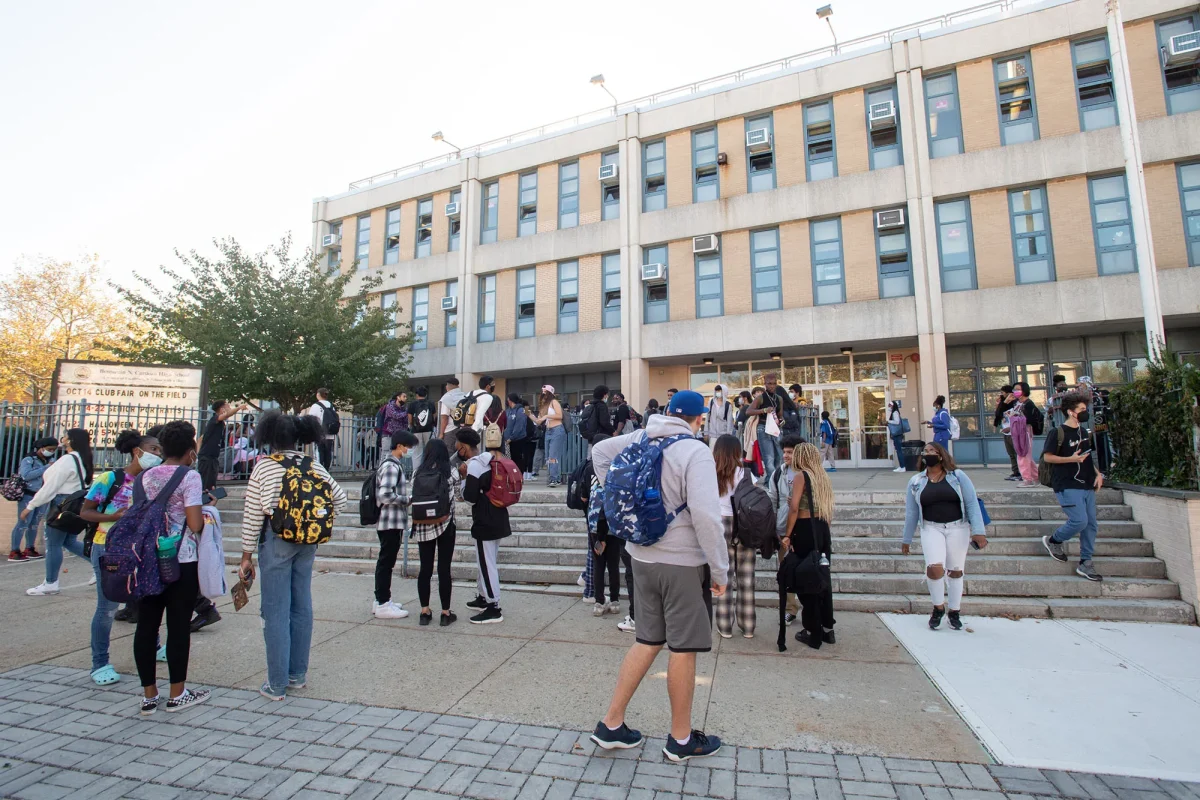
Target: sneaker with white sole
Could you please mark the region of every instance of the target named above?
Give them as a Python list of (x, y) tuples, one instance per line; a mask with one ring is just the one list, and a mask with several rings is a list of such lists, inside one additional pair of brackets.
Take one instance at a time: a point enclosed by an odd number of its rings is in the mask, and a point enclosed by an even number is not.
[(577, 586), (581, 587), (585, 587), (586, 583), (584, 574), (580, 574), (580, 575), (577, 579)]
[(272, 701), (283, 701), (286, 697), (286, 690), (280, 691), (277, 692), (270, 687), (269, 682), (264, 682), (264, 684), (260, 687), (259, 692), (260, 695)]
[(375, 618), (382, 619), (402, 619), (409, 616), (409, 612), (390, 600), (382, 604), (373, 601), (372, 611)]
[(905, 472), (908, 470), (904, 467), (898, 467), (892, 470), (895, 473), (900, 473)]
[(1054, 540), (1051, 536), (1047, 535), (1042, 537), (1042, 543), (1049, 555), (1057, 561), (1065, 563), (1069, 560), (1063, 544)]
[(636, 623), (630, 616), (626, 615), (623, 621), (619, 622), (617, 625), (618, 629), (623, 632), (636, 633)]
[(1090, 559), (1089, 560), (1080, 562), (1076, 570), (1076, 574), (1090, 581), (1098, 582), (1103, 580), (1102, 576), (1095, 570)]
[(26, 594), (30, 596), (42, 596), (55, 595), (60, 593), (59, 583), (56, 581), (52, 583), (45, 582), (35, 587), (26, 590)]
[(499, 606), (495, 605), (490, 605), (480, 613), (469, 618), (469, 621), (473, 624), (486, 624), (499, 623), (503, 622), (503, 615)]
[(593, 616), (598, 617), (602, 616), (606, 613), (607, 607), (605, 604), (599, 603), (595, 603), (593, 607)]
[(141, 698), (140, 703), (140, 714), (143, 716), (149, 716), (155, 714), (160, 703), (160, 699), (158, 695), (151, 698)]
[(722, 748), (722, 743), (719, 737), (707, 735), (697, 730), (692, 730), (686, 744), (681, 744), (668, 733), (663, 753), (670, 761), (677, 763), (687, 762), (691, 759), (710, 756), (718, 752)]
[(203, 703), (208, 700), (211, 694), (209, 690), (202, 689), (198, 690), (185, 689), (179, 696), (167, 700), (165, 706), (165, 711), (170, 712), (174, 712), (186, 709)]
[(88, 582), (89, 587), (90, 586), (94, 586), (96, 584), (97, 580), (95, 574), (93, 573)]
[(607, 604), (605, 611), (609, 614), (619, 615), (620, 611), (620, 606), (619, 602), (611, 602)]

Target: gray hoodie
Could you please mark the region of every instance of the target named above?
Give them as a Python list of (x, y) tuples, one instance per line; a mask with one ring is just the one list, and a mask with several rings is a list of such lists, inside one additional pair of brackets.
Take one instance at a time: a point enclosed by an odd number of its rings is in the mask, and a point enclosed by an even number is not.
[[(670, 511), (686, 501), (688, 507), (673, 520), (662, 539), (651, 547), (628, 544), (628, 551), (633, 559), (644, 562), (689, 566), (708, 565), (714, 582), (729, 574), (728, 554), (720, 508), (714, 460), (709, 449), (699, 440), (677, 442), (664, 451), (662, 471), (662, 493), (664, 506)], [(660, 414), (647, 418), (646, 430), (605, 440), (592, 446), (592, 460), (597, 480), (603, 487), (612, 461), (627, 445), (646, 435), (653, 439), (682, 434), (692, 435), (691, 427), (681, 418)]]

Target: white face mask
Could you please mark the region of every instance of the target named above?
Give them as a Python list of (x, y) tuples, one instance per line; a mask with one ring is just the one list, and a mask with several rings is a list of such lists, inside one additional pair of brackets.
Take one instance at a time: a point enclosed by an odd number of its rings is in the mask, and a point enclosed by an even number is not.
[(40, 452), (43, 457), (48, 459), (54, 456), (55, 450), (49, 449), (44, 449), (40, 451)]
[(148, 452), (143, 452), (138, 461), (142, 470), (147, 470), (155, 467), (161, 464), (163, 460), (161, 456)]

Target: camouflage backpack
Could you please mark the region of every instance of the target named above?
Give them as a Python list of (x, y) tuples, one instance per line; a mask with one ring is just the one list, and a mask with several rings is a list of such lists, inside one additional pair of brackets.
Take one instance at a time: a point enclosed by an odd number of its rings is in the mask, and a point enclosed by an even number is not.
[(285, 469), (277, 505), (271, 516), (271, 530), (283, 540), (293, 543), (315, 545), (327, 542), (331, 537), (334, 519), (332, 489), (328, 481), (314, 471), (312, 457), (305, 456), (299, 459), (283, 454), (271, 454), (269, 458), (281, 464)]

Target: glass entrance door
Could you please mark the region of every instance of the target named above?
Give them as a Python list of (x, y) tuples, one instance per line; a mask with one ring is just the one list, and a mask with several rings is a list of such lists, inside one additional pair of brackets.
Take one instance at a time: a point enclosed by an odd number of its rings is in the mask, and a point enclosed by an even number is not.
[(886, 419), (886, 408), (889, 398), (886, 384), (855, 384), (840, 386), (821, 386), (819, 403), (822, 411), (827, 411), (838, 432), (837, 463), (838, 468), (894, 466), (890, 458)]

